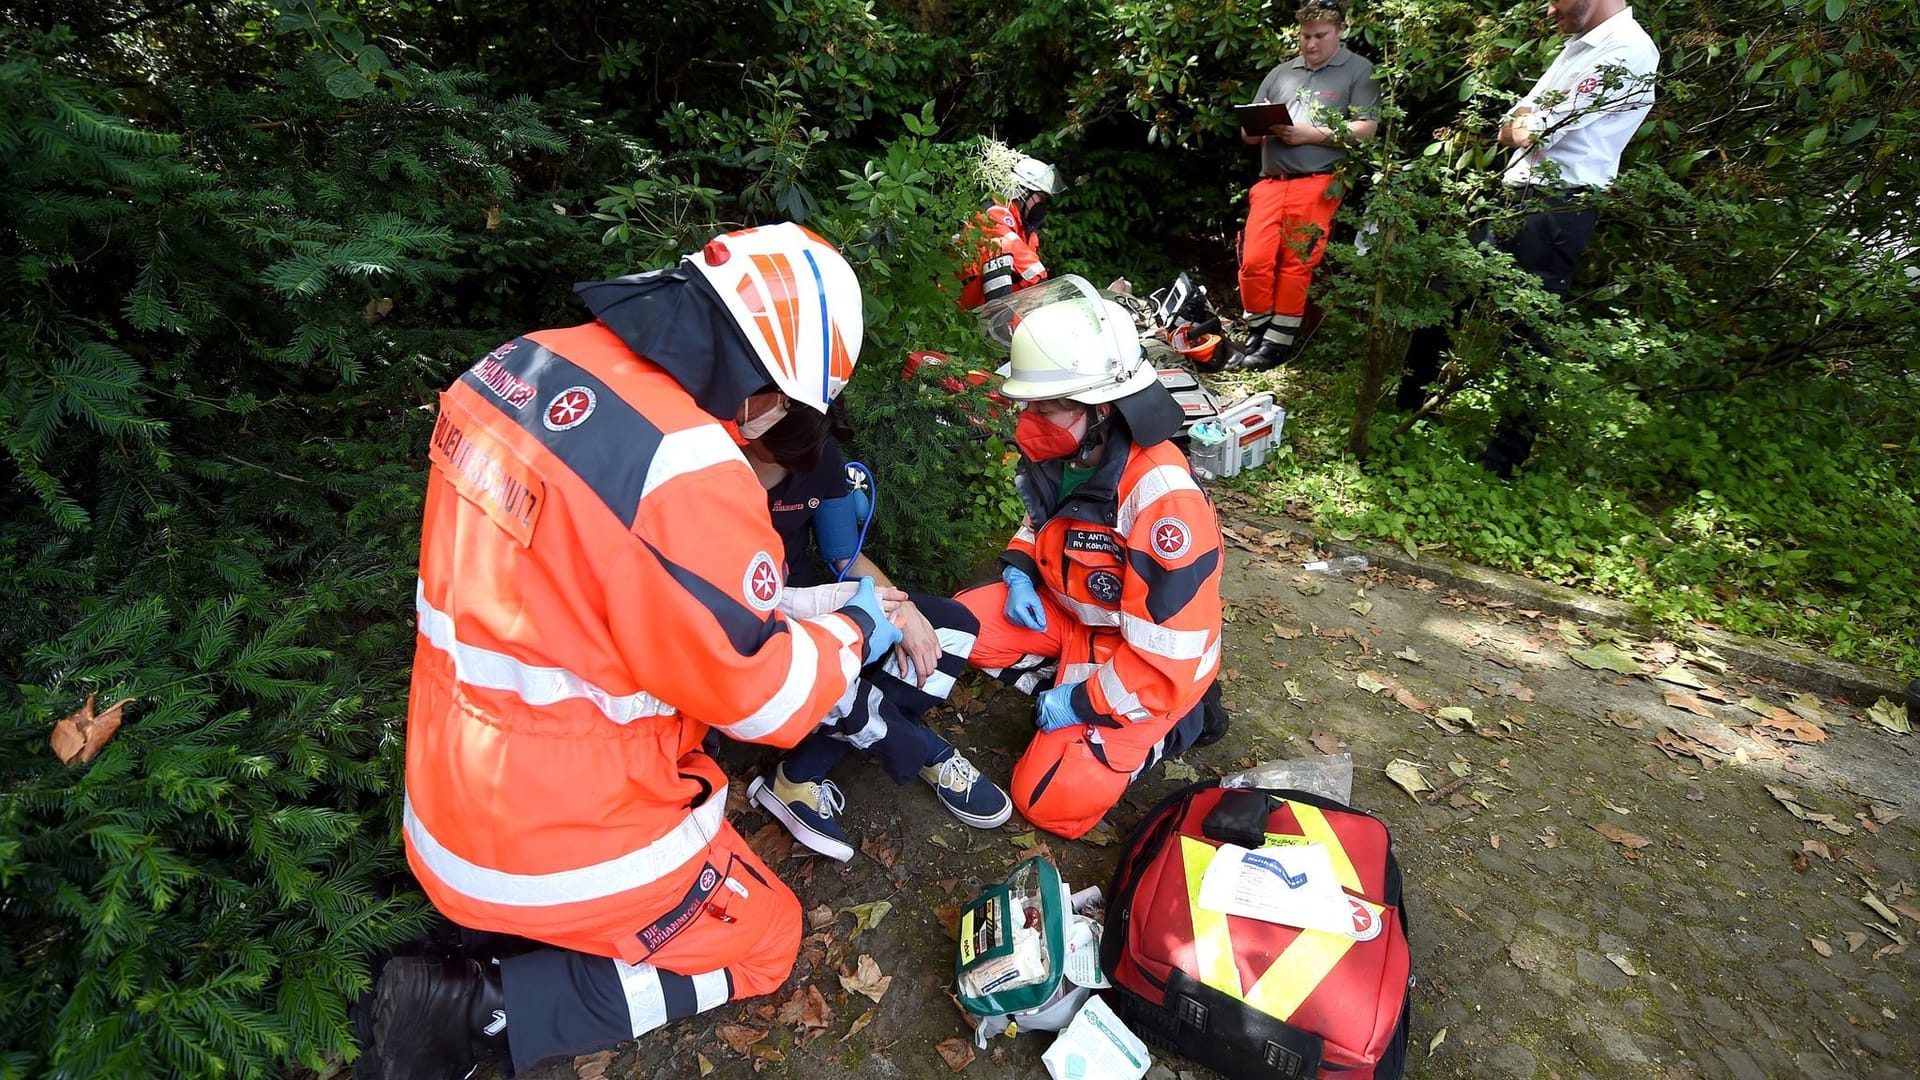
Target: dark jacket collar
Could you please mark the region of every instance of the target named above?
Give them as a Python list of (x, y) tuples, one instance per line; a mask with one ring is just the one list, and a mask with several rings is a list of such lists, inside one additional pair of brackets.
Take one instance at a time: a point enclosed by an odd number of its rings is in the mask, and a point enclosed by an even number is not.
[(623, 341), (630, 350), (665, 369), (692, 397), (702, 409), (719, 420), (732, 420), (747, 397), (773, 382), (740, 329), (704, 276), (682, 265), (603, 281), (575, 284), (575, 290), (597, 319)]

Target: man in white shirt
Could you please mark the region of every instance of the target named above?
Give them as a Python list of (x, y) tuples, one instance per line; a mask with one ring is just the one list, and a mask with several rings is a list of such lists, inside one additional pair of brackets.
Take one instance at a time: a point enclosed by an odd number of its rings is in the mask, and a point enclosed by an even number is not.
[[(1480, 237), (1513, 256), (1517, 265), (1537, 276), (1547, 291), (1566, 296), (1595, 226), (1597, 211), (1582, 206), (1581, 195), (1609, 187), (1617, 175), (1621, 153), (1654, 104), (1658, 50), (1623, 0), (1548, 0), (1548, 12), (1567, 42), (1530, 91), (1508, 113), (1498, 133), (1501, 144), (1515, 150), (1503, 178), (1518, 203), (1529, 210), (1512, 237)], [(1417, 331), (1409, 347), (1406, 371), (1396, 401), (1403, 410), (1419, 407), (1450, 343), (1449, 327), (1442, 325)], [(1492, 471), (1507, 477), (1530, 453), (1535, 433), (1523, 407), (1504, 416), (1480, 462)]]

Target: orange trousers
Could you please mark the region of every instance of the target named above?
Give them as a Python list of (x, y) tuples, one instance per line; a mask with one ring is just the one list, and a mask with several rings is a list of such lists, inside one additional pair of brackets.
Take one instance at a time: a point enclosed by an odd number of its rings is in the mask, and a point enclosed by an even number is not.
[[(1075, 724), (1048, 732), (1037, 732), (1013, 770), (1009, 792), (1019, 813), (1037, 827), (1072, 840), (1092, 829), (1119, 800), (1137, 770), (1151, 758), (1179, 718), (1158, 716), (1119, 728), (1096, 728)], [(1010, 622), (1005, 615), (1006, 585), (996, 582), (962, 592), (957, 598), (981, 623), (969, 662), (1032, 694), (1055, 684), (1083, 681), (1110, 653), (1118, 631), (1097, 631), (1079, 622), (1043, 590), (1039, 594), (1046, 612), (1046, 631), (1034, 631)], [(1049, 661), (1057, 661), (1057, 675), (1050, 671)]]
[(1239, 284), (1244, 309), (1249, 315), (1271, 316), (1296, 328), (1305, 312), (1313, 273), (1322, 259), (1339, 199), (1327, 193), (1333, 179), (1329, 173), (1292, 179), (1262, 178), (1249, 192), (1249, 217), (1241, 238)]

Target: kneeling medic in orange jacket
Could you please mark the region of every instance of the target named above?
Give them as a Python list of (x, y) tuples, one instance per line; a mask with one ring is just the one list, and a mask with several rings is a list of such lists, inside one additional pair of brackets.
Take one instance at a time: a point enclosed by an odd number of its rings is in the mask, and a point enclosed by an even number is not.
[(1162, 757), (1222, 736), (1227, 719), (1213, 690), (1221, 650), (1221, 536), (1214, 511), (1172, 438), (1183, 414), (1145, 359), (1130, 315), (1078, 277), (1068, 276), (1012, 299), (1031, 308), (997, 323), (1012, 326), (1010, 374), (1000, 392), (1024, 405), (1015, 433), (1020, 455), (1015, 478), (1027, 517), (1002, 556), (1002, 581), (963, 592), (958, 598), (981, 622), (970, 662), (1029, 693), (1051, 680), (1036, 702), (1037, 733), (1013, 772), (1011, 794), (1019, 811), (1038, 827), (1074, 839), (1093, 827), (1136, 777)]
[(862, 300), (852, 269), (833, 248), (800, 225), (780, 224), (724, 235), (673, 267), (576, 287), (595, 321), (523, 336), (488, 353), (443, 394), (433, 437), (416, 601), (418, 633), (408, 712), (403, 830), (409, 863), (435, 907), (459, 925), (549, 945), (495, 960), (391, 960), (360, 1020), (364, 1043), (355, 1075), (385, 1080), (463, 1077), (483, 1057), (510, 1056), (514, 1066), (595, 1050), (731, 1000), (770, 992), (789, 975), (802, 935), (799, 903), (724, 819), (728, 779), (701, 747), (710, 727), (736, 739), (793, 747), (849, 693), (861, 669), (901, 638), (886, 609), (905, 596), (865, 582), (851, 603), (806, 618), (783, 614), (781, 550), (762, 488), (739, 449), (793, 408), (824, 410), (851, 377), (862, 339)]

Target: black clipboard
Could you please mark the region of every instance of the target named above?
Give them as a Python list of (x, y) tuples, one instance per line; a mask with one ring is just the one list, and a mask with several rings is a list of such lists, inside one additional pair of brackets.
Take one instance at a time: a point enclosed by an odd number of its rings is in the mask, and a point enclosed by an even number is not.
[(1234, 111), (1242, 130), (1249, 134), (1266, 135), (1273, 126), (1292, 126), (1289, 108), (1285, 103), (1255, 103), (1234, 106)]

